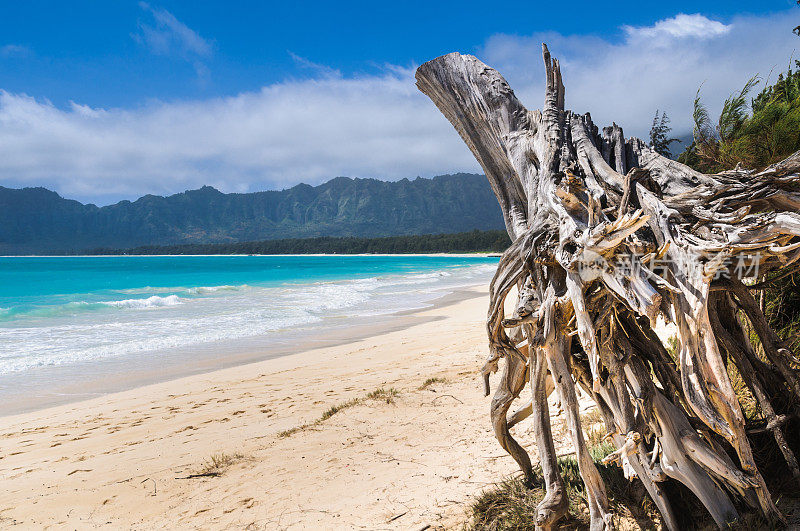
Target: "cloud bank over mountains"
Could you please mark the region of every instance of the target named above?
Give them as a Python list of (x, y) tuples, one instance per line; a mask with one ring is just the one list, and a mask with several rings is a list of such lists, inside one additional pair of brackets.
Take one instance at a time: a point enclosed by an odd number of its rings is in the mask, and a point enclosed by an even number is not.
[[(6, 186), (46, 186), (66, 196), (103, 203), (148, 193), (165, 194), (209, 184), (227, 192), (282, 188), (301, 182), (315, 184), (339, 175), (393, 179), (480, 169), (452, 127), (414, 86), (413, 67), (386, 66), (376, 74), (348, 76), (296, 56), (298, 63), (310, 65), (311, 78), (293, 79), (229, 97), (190, 101), (152, 102), (130, 109), (97, 109), (77, 102), (66, 109), (20, 94), (0, 90), (0, 183)], [(702, 96), (714, 115), (726, 97), (755, 73), (773, 81), (787, 66), (800, 40), (790, 31), (800, 20), (800, 11), (792, 10), (765, 16), (740, 16), (724, 22), (698, 14), (682, 14), (645, 26), (621, 26), (619, 36), (613, 40), (592, 36), (538, 32), (527, 36), (494, 35), (475, 54), (503, 74), (529, 109), (541, 106), (543, 78), (539, 46), (544, 41), (562, 62), (567, 107), (578, 112), (591, 112), (597, 124), (619, 123), (628, 135), (645, 136), (656, 108), (668, 112), (677, 135), (691, 131), (691, 106), (697, 88), (702, 84)], [(202, 59), (216, 47), (164, 10), (141, 4), (152, 20), (143, 23), (134, 38), (158, 54), (172, 53), (197, 65), (198, 76), (203, 74)]]

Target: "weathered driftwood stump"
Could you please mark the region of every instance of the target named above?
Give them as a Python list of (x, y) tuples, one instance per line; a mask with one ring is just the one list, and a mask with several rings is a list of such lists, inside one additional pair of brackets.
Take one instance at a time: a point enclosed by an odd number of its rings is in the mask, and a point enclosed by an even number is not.
[[(698, 497), (721, 528), (738, 520), (736, 505), (758, 508), (770, 519), (782, 519), (753, 456), (743, 413), (729, 374), (734, 365), (758, 403), (786, 463), (800, 485), (800, 470), (782, 428), (800, 404), (800, 382), (794, 359), (771, 328), (751, 292), (756, 287), (748, 278), (773, 278), (773, 270), (786, 270), (800, 258), (800, 153), (759, 173), (738, 169), (708, 176), (657, 154), (637, 138), (626, 139), (617, 124), (599, 131), (588, 114), (580, 115), (564, 109), (564, 87), (559, 66), (543, 44), (546, 85), (543, 111), (525, 109), (502, 76), (474, 57), (452, 53), (421, 65), (416, 74), (417, 83), (459, 132), (483, 168), (498, 199), (513, 243), (502, 257), (491, 284), (488, 332), (492, 354), (484, 369), (488, 394), (488, 376), (504, 358), (502, 378), (491, 406), (492, 423), (501, 445), (514, 457), (529, 478), (533, 477), (529, 457), (508, 429), (530, 415), (547, 493), (538, 508), (536, 526), (548, 529), (567, 512), (566, 492), (556, 464), (547, 400), (549, 377), (559, 393), (586, 490), (593, 530), (612, 526), (605, 486), (589, 453), (580, 422), (575, 385), (581, 385), (595, 400), (617, 449), (607, 460), (620, 462), (627, 477), (640, 479), (660, 511), (668, 529), (678, 529), (674, 509), (661, 486), (669, 479), (682, 483)], [(678, 349), (674, 359), (653, 331), (658, 315), (677, 327)], [(532, 401), (509, 416), (509, 408), (530, 380)], [(764, 353), (754, 351), (742, 325), (746, 319), (759, 337)], [(503, 302), (516, 287), (517, 310), (507, 318)]]

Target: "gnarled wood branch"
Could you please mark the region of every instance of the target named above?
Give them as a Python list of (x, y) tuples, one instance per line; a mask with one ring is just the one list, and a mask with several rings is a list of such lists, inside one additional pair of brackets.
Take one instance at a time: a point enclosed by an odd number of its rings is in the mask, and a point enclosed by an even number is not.
[[(786, 352), (742, 279), (760, 277), (800, 260), (800, 153), (757, 173), (740, 169), (707, 176), (657, 154), (639, 139), (626, 139), (616, 123), (599, 132), (589, 114), (579, 115), (565, 109), (565, 89), (559, 64), (542, 45), (546, 84), (542, 110), (528, 111), (500, 74), (474, 57), (453, 53), (430, 61), (417, 69), (417, 85), (451, 122), (481, 164), (503, 210), (507, 230), (514, 243), (502, 257), (491, 286), (487, 328), (492, 352), (483, 372), (487, 380), (505, 357), (503, 377), (492, 405), (492, 420), (498, 439), (531, 478), (528, 456), (508, 429), (530, 415), (547, 491), (534, 524), (549, 529), (567, 510), (562, 478), (558, 477), (547, 402), (548, 367), (564, 409), (588, 498), (592, 530), (609, 528), (611, 519), (603, 482), (588, 452), (577, 411), (576, 384), (583, 385), (596, 401), (618, 450), (611, 456), (625, 466), (626, 476), (641, 479), (671, 530), (678, 527), (671, 503), (659, 483), (676, 480), (695, 493), (721, 528), (738, 519), (732, 496), (759, 508), (768, 518), (781, 519), (753, 454), (741, 405), (729, 377), (728, 364), (734, 364), (761, 406), (765, 421), (793, 474), (800, 478), (795, 449), (789, 447), (782, 421), (796, 412), (784, 410), (800, 400), (800, 378), (787, 359)], [(659, 315), (678, 328), (679, 349), (674, 359), (652, 330)], [(769, 361), (758, 359), (741, 330), (733, 303), (754, 326)], [(510, 404), (517, 399), (529, 374), (532, 402), (509, 417)], [(504, 313), (505, 299), (517, 289), (517, 310), (508, 318)], [(731, 295), (716, 291), (726, 285)]]

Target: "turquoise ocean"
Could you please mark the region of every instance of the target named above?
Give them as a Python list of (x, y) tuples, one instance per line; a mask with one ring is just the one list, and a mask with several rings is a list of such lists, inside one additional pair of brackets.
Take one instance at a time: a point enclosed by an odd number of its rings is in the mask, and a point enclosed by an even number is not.
[(302, 341), (306, 346), (333, 337), (346, 338), (349, 332), (370, 323), (390, 323), (393, 316), (432, 305), (435, 300), (470, 286), (488, 283), (499, 259), (473, 256), (423, 256), (301, 255), (295, 256), (109, 256), (87, 257), (0, 257), (0, 414), (100, 394), (136, 384), (208, 370), (291, 352)]

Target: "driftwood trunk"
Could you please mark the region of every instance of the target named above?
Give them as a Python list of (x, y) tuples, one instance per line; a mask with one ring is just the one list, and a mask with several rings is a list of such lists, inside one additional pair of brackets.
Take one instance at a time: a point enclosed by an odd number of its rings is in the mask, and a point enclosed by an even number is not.
[[(474, 57), (453, 53), (430, 61), (417, 69), (417, 85), (451, 122), (481, 164), (500, 204), (512, 244), (502, 257), (491, 285), (487, 328), (492, 353), (483, 370), (486, 381), (504, 357), (503, 378), (491, 408), (495, 434), (530, 479), (532, 475), (529, 457), (508, 428), (530, 415), (547, 493), (540, 505), (535, 524), (546, 530), (567, 513), (568, 500), (556, 464), (547, 401), (550, 374), (563, 406), (587, 494), (592, 529), (606, 529), (613, 525), (604, 485), (587, 449), (578, 414), (575, 384), (584, 386), (597, 403), (618, 451), (608, 457), (624, 466), (627, 476), (641, 480), (670, 529), (678, 529), (673, 507), (660, 484), (677, 480), (695, 494), (721, 528), (738, 520), (737, 507), (753, 506), (775, 521), (782, 519), (754, 458), (743, 412), (730, 377), (734, 366), (760, 407), (767, 432), (773, 435), (788, 468), (800, 487), (800, 468), (783, 430), (800, 402), (800, 380), (791, 355), (771, 328), (752, 294), (754, 280), (774, 278), (773, 271), (786, 272), (800, 257), (800, 153), (759, 173), (738, 169), (713, 175), (704, 175), (660, 155), (636, 138), (626, 140), (617, 124), (599, 131), (590, 118), (564, 109), (565, 91), (559, 65), (543, 44), (546, 83), (543, 110), (526, 110), (501, 75)], [(670, 354), (653, 331), (658, 316), (678, 327), (678, 351)], [(507, 413), (530, 379), (533, 402), (507, 417)], [(756, 353), (742, 327), (746, 320), (757, 335), (764, 354)], [(511, 292), (518, 296), (515, 314), (504, 315), (504, 301)]]

